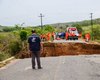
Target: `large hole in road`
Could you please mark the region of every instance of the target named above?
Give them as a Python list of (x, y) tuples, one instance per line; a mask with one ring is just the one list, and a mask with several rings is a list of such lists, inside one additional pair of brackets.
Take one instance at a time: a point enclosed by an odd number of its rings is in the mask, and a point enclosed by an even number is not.
[[(42, 57), (54, 56), (58, 56), (73, 55), (87, 55), (96, 54), (100, 54), (100, 44), (91, 44), (87, 43), (89, 44), (85, 43), (78, 43), (70, 42), (56, 43), (50, 42), (48, 43), (43, 43), (43, 52), (41, 54)], [(31, 57), (30, 53), (26, 51), (23, 51), (16, 56), (19, 58), (27, 58)]]

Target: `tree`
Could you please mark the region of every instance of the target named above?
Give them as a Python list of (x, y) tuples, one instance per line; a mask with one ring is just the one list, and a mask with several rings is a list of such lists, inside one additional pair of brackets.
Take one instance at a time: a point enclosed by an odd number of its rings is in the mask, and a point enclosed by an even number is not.
[(26, 48), (25, 47), (25, 42), (27, 39), (27, 32), (23, 30), (20, 32), (20, 38), (22, 42), (22, 49)]
[(100, 40), (100, 26), (98, 25), (94, 27), (93, 30), (93, 36), (94, 40)]
[(14, 30), (14, 28), (10, 27), (4, 27), (3, 30), (5, 32), (10, 32)]
[(45, 29), (46, 31), (51, 32), (55, 31), (54, 27), (49, 25), (47, 25), (44, 27), (44, 31)]
[(72, 26), (77, 28), (79, 33), (81, 33), (83, 31), (81, 26), (78, 24), (73, 24)]
[(20, 32), (20, 37), (21, 41), (23, 41), (27, 40), (27, 32), (23, 30)]
[(17, 24), (16, 23), (15, 28), (16, 30), (20, 30), (21, 28), (21, 26)]

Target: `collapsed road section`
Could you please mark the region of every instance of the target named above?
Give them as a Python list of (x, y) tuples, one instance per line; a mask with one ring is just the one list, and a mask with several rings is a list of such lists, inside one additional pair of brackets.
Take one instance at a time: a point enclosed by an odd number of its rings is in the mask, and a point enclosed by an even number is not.
[(43, 44), (44, 48), (42, 55), (43, 56), (55, 56), (68, 55), (80, 55), (83, 54), (81, 55), (95, 54), (100, 54), (100, 44), (94, 44), (80, 43), (76, 42), (78, 43), (70, 42), (63, 42), (61, 43), (45, 43)]
[[(41, 54), (42, 57), (54, 56), (58, 56), (71, 55), (87, 55), (96, 54), (100, 54), (100, 44), (96, 44), (83, 42), (81, 41), (82, 42), (76, 41), (57, 41), (59, 42), (56, 41), (54, 42), (47, 42), (43, 43), (43, 52)], [(27, 58), (31, 57), (30, 53), (26, 51), (27, 52), (24, 51), (20, 53), (16, 56), (19, 58)]]

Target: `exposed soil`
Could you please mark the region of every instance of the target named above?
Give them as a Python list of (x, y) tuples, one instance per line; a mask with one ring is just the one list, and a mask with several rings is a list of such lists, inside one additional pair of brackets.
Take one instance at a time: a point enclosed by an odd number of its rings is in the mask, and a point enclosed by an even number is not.
[[(69, 43), (71, 42), (67, 43), (69, 42), (65, 43), (66, 42), (62, 43), (52, 43), (48, 42), (50, 43), (44, 43), (43, 46), (43, 52), (41, 54), (42, 57), (55, 56), (70, 55), (87, 55), (96, 54), (100, 54), (100, 44), (99, 44), (91, 43), (93, 44), (89, 43), (88, 44), (86, 43)], [(17, 56), (19, 58), (26, 58), (31, 57), (31, 54), (30, 53), (25, 51), (21, 51)]]

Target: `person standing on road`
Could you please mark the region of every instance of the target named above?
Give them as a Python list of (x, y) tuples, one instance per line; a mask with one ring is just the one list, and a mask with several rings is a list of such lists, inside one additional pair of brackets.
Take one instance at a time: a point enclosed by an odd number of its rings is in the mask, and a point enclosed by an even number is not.
[(29, 48), (30, 51), (32, 56), (32, 69), (35, 69), (35, 64), (36, 66), (35, 60), (36, 58), (37, 64), (38, 69), (42, 69), (40, 60), (40, 56), (41, 50), (44, 48), (42, 46), (40, 37), (37, 35), (35, 30), (32, 30), (32, 35), (28, 38)]

